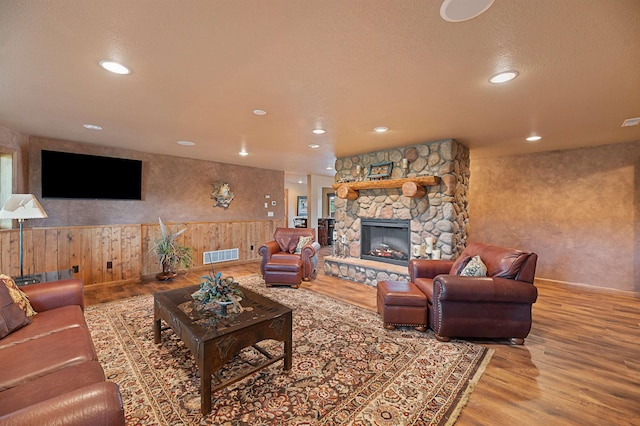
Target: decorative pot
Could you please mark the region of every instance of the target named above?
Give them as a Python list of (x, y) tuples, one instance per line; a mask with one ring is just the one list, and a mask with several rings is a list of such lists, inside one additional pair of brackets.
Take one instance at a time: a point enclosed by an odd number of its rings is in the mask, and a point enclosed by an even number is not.
[(162, 267), (163, 267), (163, 271), (162, 272), (157, 274), (156, 276), (157, 280), (162, 281), (170, 280), (176, 277), (177, 273), (171, 269), (171, 267), (168, 262), (163, 262)]

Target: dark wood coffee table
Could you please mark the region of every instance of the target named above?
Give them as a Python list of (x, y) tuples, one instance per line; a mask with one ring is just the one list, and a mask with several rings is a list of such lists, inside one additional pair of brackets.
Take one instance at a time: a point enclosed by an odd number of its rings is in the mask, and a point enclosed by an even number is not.
[[(200, 374), (201, 411), (204, 416), (211, 411), (211, 394), (216, 391), (280, 360), (284, 360), (283, 370), (290, 370), (292, 366), (292, 310), (285, 306), (243, 287), (244, 298), (241, 303), (245, 311), (238, 314), (231, 313), (226, 316), (220, 316), (210, 311), (196, 309), (191, 294), (200, 287), (196, 285), (189, 287), (154, 293), (154, 322), (153, 327), (155, 343), (161, 343), (161, 324), (162, 320), (175, 332), (189, 349), (196, 361)], [(243, 349), (249, 346), (253, 347), (265, 356), (265, 360), (241, 375), (225, 380), (217, 373), (229, 360)], [(266, 339), (271, 339), (283, 342), (284, 346), (282, 355), (275, 356), (255, 344)], [(212, 388), (212, 380), (217, 382)]]

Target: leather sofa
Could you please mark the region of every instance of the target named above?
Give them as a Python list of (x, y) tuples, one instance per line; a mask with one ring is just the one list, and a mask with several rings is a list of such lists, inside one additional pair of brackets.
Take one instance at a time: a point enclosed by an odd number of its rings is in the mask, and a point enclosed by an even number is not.
[(83, 281), (75, 279), (68, 279), (19, 287), (27, 295), (31, 305), (37, 314), (31, 317), (29, 323), (0, 339), (0, 425), (125, 425), (125, 420), (121, 396), (117, 384), (106, 381), (103, 369), (99, 363), (89, 330), (84, 317), (84, 302)]
[[(259, 253), (262, 257), (261, 264), (261, 273), (267, 283), (272, 282), (276, 283), (281, 282), (288, 283), (291, 279), (291, 275), (297, 276), (297, 270), (301, 268), (301, 279), (307, 281), (314, 280), (317, 274), (318, 252), (321, 247), (319, 243), (315, 241), (315, 230), (312, 228), (292, 228), (278, 227), (274, 233), (274, 239), (263, 244), (259, 249)], [(297, 245), (301, 237), (310, 237), (311, 239), (308, 243), (301, 247), (300, 252), (296, 252)]]
[[(516, 344), (522, 344), (530, 331), (532, 322), (532, 304), (537, 300), (537, 290), (534, 284), (537, 254), (479, 243), (470, 243), (456, 261), (412, 259), (409, 263), (409, 273), (411, 282), (427, 296), (429, 327), (433, 329), (438, 340), (447, 341), (452, 337), (483, 338), (507, 338)], [(486, 276), (480, 277), (459, 275), (466, 265), (474, 256), (478, 256), (486, 266)]]

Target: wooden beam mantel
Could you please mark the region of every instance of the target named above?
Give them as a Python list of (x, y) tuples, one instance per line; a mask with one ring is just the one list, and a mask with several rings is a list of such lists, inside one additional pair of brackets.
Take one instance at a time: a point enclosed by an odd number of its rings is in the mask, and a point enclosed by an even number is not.
[(336, 190), (336, 194), (339, 198), (353, 200), (359, 197), (359, 190), (374, 189), (402, 188), (402, 195), (409, 197), (422, 198), (426, 193), (426, 186), (431, 186), (439, 184), (441, 179), (437, 176), (421, 176), (417, 177), (395, 179), (377, 180), (353, 182), (336, 183), (331, 186)]

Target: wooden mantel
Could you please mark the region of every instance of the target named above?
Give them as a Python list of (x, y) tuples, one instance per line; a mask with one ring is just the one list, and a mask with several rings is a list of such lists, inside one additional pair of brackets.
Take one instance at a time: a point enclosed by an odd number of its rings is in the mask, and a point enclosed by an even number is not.
[(365, 189), (377, 189), (402, 188), (402, 194), (407, 197), (422, 198), (426, 193), (426, 186), (431, 186), (439, 184), (441, 179), (437, 176), (421, 176), (416, 177), (393, 179), (365, 181), (338, 183), (331, 185), (336, 190), (336, 194), (339, 198), (353, 200), (357, 199), (359, 195), (358, 191)]

